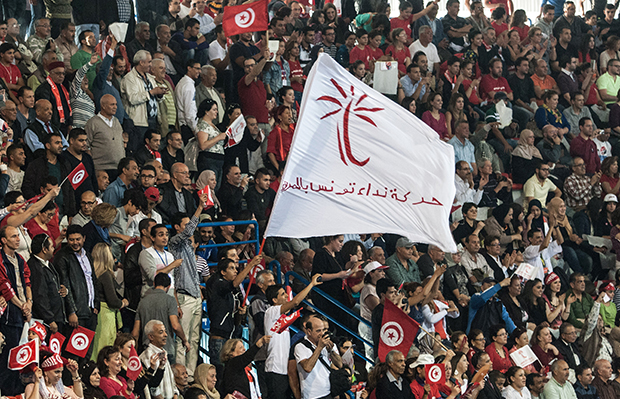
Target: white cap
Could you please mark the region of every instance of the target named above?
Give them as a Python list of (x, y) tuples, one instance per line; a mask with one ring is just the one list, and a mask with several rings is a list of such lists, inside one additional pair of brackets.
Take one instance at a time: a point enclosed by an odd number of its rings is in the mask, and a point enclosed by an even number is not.
[(385, 269), (389, 268), (389, 266), (381, 265), (382, 264), (376, 261), (371, 261), (373, 262), (370, 262), (365, 266), (363, 270), (365, 274), (367, 274), (375, 270), (380, 269)]
[(609, 193), (604, 198), (604, 202), (618, 202), (616, 195)]
[(419, 366), (430, 364), (434, 364), (436, 362), (435, 361), (434, 357), (430, 354), (420, 354), (419, 356), (414, 363), (412, 363), (409, 367), (413, 369)]

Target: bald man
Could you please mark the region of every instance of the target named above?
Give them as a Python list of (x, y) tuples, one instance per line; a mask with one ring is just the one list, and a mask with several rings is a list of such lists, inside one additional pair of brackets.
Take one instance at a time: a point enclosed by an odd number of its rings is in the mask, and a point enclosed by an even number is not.
[(614, 385), (612, 378), (612, 366), (608, 359), (599, 359), (594, 364), (593, 369), (593, 373), (595, 377), (591, 384), (596, 388), (596, 390), (600, 399), (616, 399), (620, 397), (620, 394)]
[(545, 399), (577, 399), (575, 391), (572, 385), (568, 380), (570, 370), (567, 362), (563, 360), (556, 360), (550, 367), (552, 377), (546, 385), (543, 391)]
[[(45, 150), (43, 143), (44, 137), (53, 132), (60, 133), (56, 125), (52, 124), (53, 114), (52, 103), (45, 99), (41, 99), (35, 102), (35, 111), (36, 117), (35, 121), (30, 124), (26, 130), (24, 136), (24, 140), (27, 146), (27, 155), (29, 156), (39, 149)], [(68, 148), (68, 143), (63, 135), (61, 133), (63, 148)]]
[(35, 100), (46, 99), (52, 104), (52, 112), (51, 124), (59, 128), (66, 138), (69, 132), (72, 128), (73, 123), (69, 92), (62, 84), (65, 78), (65, 66), (63, 62), (59, 61), (55, 61), (50, 63), (47, 67), (50, 79), (45, 80), (35, 91)]
[(115, 116), (118, 105), (117, 100), (112, 94), (107, 94), (102, 97), (100, 102), (101, 106), (100, 112), (89, 120), (86, 124), (84, 128), (87, 134), (87, 142), (96, 170), (104, 170), (108, 173), (110, 181), (114, 181), (117, 176), (117, 166), (121, 159), (125, 157), (125, 150), (123, 142), (123, 129), (119, 121)]

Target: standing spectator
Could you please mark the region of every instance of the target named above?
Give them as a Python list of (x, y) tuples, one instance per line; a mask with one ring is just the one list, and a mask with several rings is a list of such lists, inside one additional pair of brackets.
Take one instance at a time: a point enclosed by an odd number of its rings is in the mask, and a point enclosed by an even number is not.
[(18, 101), (17, 98), (18, 90), (26, 84), (19, 69), (15, 64), (15, 57), (16, 47), (10, 43), (4, 43), (0, 45), (0, 65), (3, 65), (0, 69), (0, 79), (1, 77), (8, 90), (5, 99), (11, 98), (17, 105)]
[(158, 87), (164, 89), (165, 93), (158, 105), (158, 132), (163, 136), (167, 135), (171, 128), (177, 130), (177, 113), (174, 92), (172, 88), (171, 80), (167, 77), (165, 67), (165, 60), (158, 58), (152, 60), (151, 73), (154, 77)]
[(27, 86), (23, 86), (18, 92), (17, 97), (17, 113), (16, 118), (19, 122), (22, 132), (14, 132), (15, 138), (21, 137), (23, 141), (23, 135), (26, 128), (29, 124), (33, 122), (36, 116), (34, 109), (35, 101), (34, 92), (31, 88)]
[(335, 28), (327, 25), (322, 28), (321, 32), (322, 36), (322, 40), (319, 46), (323, 47), (323, 52), (327, 54), (336, 61), (337, 47), (335, 44), (336, 39), (336, 35)]
[[(79, 42), (82, 48), (71, 57), (71, 67), (73, 70), (77, 70), (88, 64), (94, 65), (101, 61), (95, 50), (97, 43), (97, 41), (93, 32), (89, 30), (84, 30), (79, 35)], [(90, 69), (86, 74), (90, 88), (92, 89), (96, 74), (96, 69)]]
[(150, 54), (146, 50), (141, 50), (136, 53), (133, 59), (135, 66), (123, 79), (121, 85), (121, 90), (124, 106), (130, 118), (133, 120), (135, 127), (129, 138), (128, 150), (135, 151), (142, 144), (144, 134), (148, 128), (157, 129), (158, 102), (162, 100), (166, 90), (157, 85), (155, 79), (147, 73), (150, 71), (152, 58)]
[(564, 14), (555, 20), (553, 28), (553, 32), (555, 36), (559, 36), (559, 33), (565, 28), (569, 28), (571, 33), (571, 46), (577, 47), (581, 44), (583, 35), (592, 30), (581, 17), (575, 16), (576, 10), (576, 6), (574, 2), (570, 1), (566, 1), (564, 4)]
[(157, 211), (165, 222), (169, 222), (171, 217), (177, 212), (192, 214), (196, 209), (196, 204), (192, 194), (185, 187), (191, 183), (189, 176), (189, 168), (184, 164), (180, 163), (176, 163), (172, 165), (170, 172), (170, 181), (162, 185), (158, 186), (162, 196), (162, 201), (158, 204)]
[(69, 166), (69, 170), (74, 170), (81, 162), (89, 176), (83, 180), (79, 187), (74, 190), (75, 203), (79, 205), (82, 194), (87, 191), (93, 192), (98, 190), (98, 184), (96, 178), (96, 173), (94, 163), (91, 155), (87, 153), (87, 134), (83, 129), (73, 128), (69, 134), (69, 146), (60, 156), (60, 158), (65, 160)]
[(301, 388), (301, 399), (321, 398), (326, 396), (330, 397), (330, 385), (329, 378), (330, 370), (326, 366), (331, 363), (339, 368), (342, 367), (342, 361), (336, 346), (325, 333), (326, 331), (325, 324), (322, 320), (315, 316), (311, 316), (306, 323), (306, 335), (299, 344), (295, 346), (294, 352)]
[[(234, 91), (231, 60), (230, 55), (230, 49), (228, 44), (226, 35), (221, 25), (217, 25), (213, 32), (216, 36), (216, 40), (210, 43), (209, 48), (209, 56), (210, 66), (213, 66), (217, 72), (218, 88), (223, 88), (224, 90), (225, 98), (232, 102), (234, 96), (233, 91)], [(197, 104), (201, 104), (200, 103), (197, 98)], [(205, 73), (203, 65), (203, 73)]]
[(7, 173), (10, 179), (6, 191), (7, 192), (20, 190), (22, 185), (24, 174), (24, 170), (22, 169), (25, 165), (26, 157), (24, 147), (24, 145), (20, 143), (16, 143), (8, 146), (6, 153), (8, 161)]
[[(101, 107), (100, 112), (89, 120), (84, 127), (87, 135), (87, 144), (91, 151), (93, 158), (93, 162), (96, 170), (101, 171), (105, 170), (109, 176), (117, 177), (117, 167), (124, 157), (125, 151), (123, 140), (123, 129), (120, 122), (115, 116), (117, 108), (117, 100), (112, 94), (105, 94), (101, 99)], [(100, 191), (106, 188), (99, 186)]]
[(156, 31), (155, 51), (163, 53), (165, 65), (165, 72), (176, 85), (180, 78), (179, 74), (183, 69), (183, 51), (179, 43), (171, 40), (171, 27), (167, 25), (162, 24), (157, 26)]
[(60, 34), (54, 41), (55, 44), (62, 54), (65, 65), (65, 67), (68, 72), (72, 72), (74, 71), (71, 65), (71, 59), (73, 55), (77, 53), (79, 49), (75, 42), (76, 27), (73, 22), (67, 21), (62, 24)]
[(126, 113), (123, 105), (120, 92), (118, 88), (119, 84), (116, 83), (115, 72), (115, 68), (112, 68), (113, 61), (116, 60), (120, 63), (124, 70), (123, 58), (122, 57), (118, 59), (114, 56), (114, 52), (113, 48), (117, 45), (116, 37), (112, 36), (112, 44), (110, 49), (105, 55), (98, 72), (92, 87), (92, 91), (95, 97), (95, 105), (98, 112), (101, 108), (101, 102), (106, 94), (112, 95), (116, 100), (115, 115), (121, 124), (130, 117)]
[(197, 130), (196, 123), (196, 118), (197, 110), (195, 81), (200, 77), (201, 69), (200, 63), (192, 59), (186, 63), (186, 74), (179, 82), (175, 89), (175, 96), (180, 128), (184, 143), (187, 143), (190, 138), (194, 136), (194, 132)]
[(151, 129), (150, 129), (145, 132), (144, 141), (144, 146), (139, 147), (139, 148), (135, 153), (135, 160), (139, 167), (144, 167), (148, 161), (153, 160), (161, 161), (161, 156), (158, 150), (160, 148), (161, 140), (161, 135), (157, 132)]
[(595, 376), (592, 382), (592, 386), (596, 389), (599, 399), (609, 399), (616, 398), (620, 392), (617, 386), (612, 379), (612, 371), (613, 371), (611, 363), (607, 360), (603, 359), (598, 359), (593, 366), (593, 375)]
[[(175, 259), (173, 255), (166, 250), (169, 241), (167, 228), (163, 224), (159, 224), (150, 229), (150, 233), (153, 246), (140, 253), (139, 264), (141, 269), (143, 285), (142, 288), (142, 296), (144, 296), (148, 289), (153, 286), (155, 276), (159, 274), (168, 274), (171, 278), (171, 287), (175, 290), (175, 281), (171, 273), (173, 270), (181, 265), (183, 258)], [(171, 343), (169, 348), (174, 348)], [(168, 294), (173, 295), (173, 291)]]
[(570, 107), (570, 99), (571, 93), (580, 91), (579, 82), (574, 72), (577, 69), (578, 57), (574, 56), (568, 56), (568, 55), (559, 59), (559, 63), (561, 70), (557, 78), (557, 83), (560, 90), (560, 96), (561, 94), (560, 103), (565, 107)]
[[(267, 95), (264, 85), (260, 80), (259, 76), (263, 70), (269, 57), (269, 50), (265, 47), (262, 51), (264, 58), (258, 62), (253, 58), (244, 59), (243, 64), (245, 75), (238, 81), (237, 86), (240, 103), (243, 114), (255, 116), (264, 131), (269, 131), (271, 127), (268, 127), (269, 119), (269, 112), (266, 107)], [(263, 145), (263, 153), (266, 153), (266, 139)]]
[(65, 330), (66, 319), (63, 296), (66, 295), (66, 290), (61, 286), (58, 274), (50, 263), (54, 255), (54, 244), (47, 235), (40, 234), (34, 237), (31, 248), (34, 253), (30, 258), (27, 264), (31, 272), (31, 284), (33, 303), (32, 313), (35, 318), (42, 320), (48, 326), (52, 334), (59, 331), (64, 332)]
[(458, 17), (460, 6), (459, 0), (449, 0), (447, 3), (447, 15), (442, 18), (441, 21), (443, 25), (443, 30), (447, 35), (449, 42), (449, 49), (452, 54), (462, 52), (465, 46), (464, 36), (467, 36), (471, 28), (471, 25), (467, 24), (466, 20), (462, 17)]
[(70, 97), (68, 91), (63, 84), (65, 76), (65, 69), (64, 64), (60, 61), (56, 61), (49, 64), (47, 68), (49, 75), (45, 81), (35, 90), (35, 99), (38, 100), (44, 99), (48, 101), (53, 105), (52, 112), (51, 123), (65, 135), (71, 130), (72, 124), (72, 115), (70, 101)]
[[(216, 102), (218, 109), (217, 117), (214, 123), (218, 126), (223, 120), (225, 112), (224, 102), (219, 91), (214, 87), (218, 80), (218, 72), (214, 66), (210, 65), (204, 65), (201, 70), (200, 77), (201, 81), (196, 87), (196, 105), (199, 107), (205, 99), (210, 99)], [(226, 95), (225, 98), (230, 99), (231, 95)]]
[(135, 35), (134, 39), (128, 42), (126, 47), (127, 49), (127, 55), (131, 61), (133, 60), (135, 55), (141, 50), (144, 50), (152, 54), (154, 50), (151, 44), (151, 32), (149, 22), (142, 20), (135, 25)]
[(43, 142), (46, 136), (53, 133), (61, 136), (63, 147), (67, 147), (68, 145), (64, 136), (62, 136), (56, 125), (50, 123), (53, 115), (52, 104), (47, 100), (42, 99), (37, 101), (35, 104), (35, 108), (36, 118), (32, 123), (28, 125), (24, 133), (24, 142), (26, 145), (26, 155), (30, 158), (32, 158), (32, 154), (39, 150), (44, 150), (45, 148)]
[[(242, 140), (232, 147), (225, 148), (225, 152), (224, 165), (229, 165), (233, 164), (239, 166), (242, 173), (249, 173), (249, 153), (257, 152), (264, 137), (259, 131), (258, 124), (255, 117), (251, 116), (246, 116), (246, 128), (243, 133)], [(229, 104), (225, 116), (224, 121), (220, 125), (220, 129), (225, 132), (235, 122), (237, 118), (242, 117), (241, 108), (239, 104)], [(290, 95), (286, 96), (287, 100), (294, 101), (293, 92), (289, 86)], [(294, 103), (288, 107), (294, 109)]]
[(94, 97), (88, 86), (90, 81), (92, 83), (86, 76), (91, 68), (97, 63), (98, 55), (94, 52), (91, 57), (91, 60), (78, 69), (74, 78), (71, 83), (70, 91), (71, 93), (71, 104), (73, 115), (73, 127), (78, 128), (83, 128), (89, 119), (95, 115), (95, 105), (93, 101)]
[(279, 175), (282, 175), (290, 149), (293, 140), (294, 126), (292, 122), (292, 115), (291, 108), (285, 105), (279, 105), (273, 112), (274, 118), (276, 123), (268, 138), (267, 153), (267, 158), (273, 167)]
[(125, 192), (138, 177), (139, 173), (139, 169), (136, 161), (132, 158), (122, 158), (118, 164), (116, 180), (111, 183), (106, 189), (102, 197), (103, 201), (117, 207), (121, 206), (121, 201)]
[(190, 347), (186, 355), (183, 350), (183, 344), (180, 339), (177, 339), (176, 351), (177, 355), (176, 362), (185, 366), (189, 375), (193, 376), (198, 356), (200, 337), (200, 327), (202, 315), (202, 305), (200, 283), (198, 276), (195, 253), (190, 239), (194, 234), (199, 221), (199, 217), (208, 198), (208, 194), (203, 194), (199, 199), (199, 203), (194, 214), (189, 218), (186, 214), (176, 213), (170, 222), (176, 234), (169, 241), (168, 247), (175, 259), (182, 259), (181, 265), (174, 269), (174, 276), (177, 300), (183, 316), (181, 320), (181, 324)]
[(242, 211), (242, 204), (244, 191), (249, 181), (247, 176), (242, 176), (240, 169), (237, 166), (231, 165), (224, 168), (224, 174), (226, 181), (223, 182), (217, 194), (219, 200), (221, 205), (223, 214), (235, 217)]
[(577, 381), (573, 385), (576, 394), (578, 399), (594, 399), (598, 398), (598, 394), (596, 388), (591, 384), (593, 379), (592, 370), (588, 365), (584, 364), (576, 367), (575, 373)]
[[(82, 326), (95, 331), (97, 324), (97, 314), (100, 308), (100, 300), (94, 289), (97, 281), (90, 255), (84, 250), (85, 237), (83, 228), (77, 225), (71, 225), (67, 230), (67, 239), (68, 245), (61, 248), (54, 257), (54, 266), (60, 276), (60, 283), (66, 287), (68, 292), (64, 299), (68, 322), (70, 326), (74, 328)], [(86, 356), (90, 357), (90, 353)]]
[(283, 56), (285, 51), (285, 41), (282, 39), (278, 39), (279, 47), (275, 54), (274, 59), (269, 68), (266, 69), (263, 74), (263, 82), (268, 94), (276, 95), (283, 86), (290, 86), (290, 67), (287, 60), (285, 60)]
[[(30, 35), (27, 42), (27, 47), (32, 53), (32, 60), (37, 63), (41, 63), (42, 56), (48, 44), (55, 43), (50, 35), (51, 29), (50, 20), (47, 18), (42, 18), (37, 20), (34, 22), (35, 30), (34, 34)], [(62, 62), (64, 59), (59, 49), (54, 44), (54, 50), (57, 56), (57, 60)], [(50, 44), (50, 48), (53, 48)]]
[(71, 222), (72, 225), (78, 225), (83, 227), (92, 220), (91, 216), (93, 208), (97, 203), (95, 194), (91, 191), (85, 191), (80, 198), (80, 210), (73, 218)]
[(271, 179), (268, 169), (261, 168), (256, 171), (254, 178), (254, 183), (246, 192), (244, 196), (247, 203), (247, 207), (256, 218), (262, 228), (266, 227), (266, 223), (271, 212), (271, 208), (275, 199), (276, 192), (270, 187)]
[(174, 163), (184, 163), (185, 159), (183, 148), (183, 141), (181, 133), (173, 131), (166, 136), (166, 146), (161, 152), (162, 165), (163, 169), (169, 171)]

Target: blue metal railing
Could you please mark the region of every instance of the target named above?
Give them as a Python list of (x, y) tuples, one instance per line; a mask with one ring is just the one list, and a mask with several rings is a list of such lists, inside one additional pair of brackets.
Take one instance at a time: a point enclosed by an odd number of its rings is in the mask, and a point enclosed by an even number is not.
[[(337, 320), (306, 300), (302, 302), (314, 309), (318, 313), (324, 316), (332, 323), (336, 325), (351, 335), (367, 345), (373, 347), (373, 343), (361, 337), (358, 333), (353, 331), (342, 323), (343, 322)], [(360, 322), (365, 324), (370, 327), (372, 326), (368, 321), (362, 318), (321, 290), (315, 287), (311, 291), (321, 296), (346, 313)], [(310, 282), (294, 271), (290, 271), (285, 274), (284, 285), (288, 286), (290, 277), (296, 278), (306, 285)], [(374, 361), (368, 358), (363, 354), (356, 350), (353, 352), (369, 363), (374, 364)]]

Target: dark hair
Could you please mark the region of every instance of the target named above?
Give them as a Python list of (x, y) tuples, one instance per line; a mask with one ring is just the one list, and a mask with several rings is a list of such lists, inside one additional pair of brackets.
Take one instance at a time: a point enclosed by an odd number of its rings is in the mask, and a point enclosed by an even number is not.
[(141, 172), (148, 171), (146, 170), (154, 172), (155, 176), (157, 176), (157, 171), (153, 165), (144, 165), (141, 170)]
[(544, 377), (540, 374), (535, 372), (527, 375), (526, 380), (526, 386), (528, 389), (535, 384), (534, 381), (535, 378), (542, 378)]
[[(16, 203), (17, 199), (21, 196), (23, 196), (23, 192), (15, 190), (17, 191), (11, 191), (6, 193), (4, 197), (4, 204), (8, 206), (9, 205)], [(13, 145), (12, 144), (9, 148), (13, 147)]]
[(62, 141), (62, 135), (58, 132), (53, 132), (44, 136), (42, 140), (42, 144), (47, 145), (45, 144), (49, 144), (52, 142), (52, 138), (55, 137), (60, 138)]
[(585, 125), (586, 121), (590, 121), (593, 120), (589, 117), (582, 117), (579, 121), (579, 127), (581, 127)]
[(44, 245), (47, 241), (48, 242), (48, 246), (53, 244), (52, 240), (50, 238), (47, 234), (39, 234), (34, 237), (33, 237), (31, 245), (31, 253), (35, 255), (40, 253), (45, 248)]
[(83, 227), (77, 224), (73, 224), (67, 227), (66, 238), (67, 236), (67, 238), (75, 234), (79, 234), (83, 237), (85, 236)]
[(271, 286), (270, 286), (266, 289), (265, 294), (267, 301), (268, 305), (274, 305), (274, 304), (273, 300), (277, 298), (279, 291), (284, 287), (280, 284), (276, 284)]
[(453, 64), (458, 62), (460, 65), (461, 59), (459, 57), (455, 56), (451, 56), (447, 61), (447, 65), (449, 66), (453, 65)]
[(506, 15), (506, 10), (502, 7), (498, 7), (494, 9), (491, 14), (491, 18), (496, 21), (500, 19)]
[(470, 209), (473, 208), (477, 208), (476, 204), (469, 202), (467, 202), (463, 204), (462, 209), (462, 213), (463, 215), (467, 214)]
[[(596, 60), (597, 58), (596, 47), (591, 49), (589, 48), (589, 44), (591, 39), (594, 39), (594, 34), (591, 32), (586, 33), (588, 34), (583, 35), (582, 40), (580, 45), (579, 54), (581, 54), (584, 61), (584, 63), (586, 59), (586, 55), (590, 55), (591, 60)], [(588, 18), (587, 15), (586, 18)]]
[(150, 233), (151, 237), (153, 237), (157, 235), (157, 230), (163, 228), (167, 230), (167, 228), (165, 224), (160, 224), (162, 223), (158, 224), (157, 224), (151, 228)]
[(484, 351), (478, 351), (474, 353), (470, 361), (470, 363), (474, 369), (477, 369), (480, 361), (480, 358), (484, 355), (489, 355)]
[(144, 237), (143, 233), (143, 229), (144, 230), (148, 229), (148, 225), (151, 223), (156, 223), (156, 221), (154, 219), (150, 218), (145, 218), (139, 222), (138, 227), (140, 234), (141, 237)]
[(153, 138), (151, 137), (155, 134), (160, 135), (162, 134), (158, 131), (154, 129), (149, 129), (151, 128), (147, 129), (144, 135), (144, 141), (145, 143), (148, 139), (149, 141)]
[(213, 100), (209, 98), (203, 101), (199, 106), (197, 112), (197, 118), (200, 119), (209, 111), (210, 111), (215, 104), (217, 107), (217, 103)]
[(70, 141), (76, 139), (81, 135), (87, 135), (86, 131), (84, 129), (80, 128), (73, 128), (69, 133), (69, 135), (68, 140)]
[(130, 163), (133, 161), (135, 162), (134, 158), (130, 157), (126, 157), (124, 158), (123, 158), (119, 161), (117, 169), (117, 174), (119, 175), (123, 174), (123, 170), (127, 168), (129, 168)]
[(283, 18), (278, 16), (276, 16), (272, 18), (269, 24), (270, 27), (275, 27), (277, 23), (278, 22), (283, 21)]
[(376, 292), (378, 297), (381, 298), (381, 294), (386, 294), (389, 288), (392, 287), (396, 287), (396, 286), (391, 280), (387, 278), (383, 278), (383, 279), (378, 280), (376, 284)]
[(116, 55), (118, 56), (114, 56), (113, 61), (113, 65), (116, 66), (119, 60), (124, 60), (124, 57), (121, 55)]
[(46, 188), (48, 184), (54, 186), (59, 184), (58, 181), (58, 180), (55, 176), (49, 175), (45, 177), (44, 177), (40, 183), (39, 188)]
[(288, 6), (282, 6), (276, 13), (276, 17), (277, 17), (282, 19), (291, 15), (292, 9)]
[(25, 92), (25, 91), (29, 90), (34, 92), (31, 87), (26, 86), (22, 86), (18, 91), (17, 98), (23, 97)]
[(109, 360), (112, 355), (120, 352), (120, 349), (114, 346), (104, 346), (99, 352), (97, 359), (97, 365), (100, 371), (102, 377), (108, 377), (109, 371), (109, 367), (105, 364), (105, 360)]
[(333, 30), (335, 33), (335, 28), (331, 26), (324, 26), (321, 30), (322, 35), (327, 35), (327, 33), (329, 30)]
[(264, 168), (259, 168), (255, 173), (255, 180), (257, 180), (262, 176), (270, 176), (269, 170), (263, 167)]
[(515, 66), (518, 67), (520, 67), (523, 62), (525, 61), (529, 63), (529, 60), (525, 57), (518, 57), (515, 62)]
[(89, 33), (94, 33), (90, 30), (85, 30), (81, 32), (78, 37), (78, 42), (81, 44), (84, 39), (85, 41), (86, 34)]
[(232, 260), (227, 258), (224, 258), (220, 260), (217, 265), (217, 270), (218, 274), (222, 275), (223, 271), (224, 273), (228, 267), (229, 267), (230, 263), (236, 263)]
[[(153, 281), (154, 287), (160, 286), (167, 287), (171, 285), (171, 280), (170, 276), (166, 273), (157, 273), (155, 276)], [(137, 245), (139, 244), (135, 244), (133, 245)]]
[(190, 28), (193, 28), (196, 24), (200, 24), (200, 23), (197, 19), (193, 18), (189, 18), (185, 23), (184, 28), (184, 30), (186, 30)]
[(518, 366), (511, 366), (505, 373), (504, 375), (506, 380), (507, 385), (511, 385), (512, 383), (511, 378), (515, 376), (519, 370), (522, 370), (522, 368)]
[(183, 398), (186, 399), (199, 399), (200, 396), (207, 396), (205, 392), (201, 389), (196, 387), (189, 387), (183, 394)]
[(477, 35), (482, 35), (482, 33), (480, 30), (476, 29), (471, 29), (468, 34), (468, 38), (470, 42), (470, 44)]
[(138, 188), (132, 188), (125, 191), (122, 198), (121, 202), (121, 206), (127, 205), (129, 201), (140, 210), (144, 212), (147, 211), (148, 203), (145, 195), (142, 189)]
[(543, 13), (547, 13), (549, 11), (553, 11), (555, 10), (555, 6), (551, 4), (545, 4), (543, 7)]
[(14, 44), (6, 42), (1, 45), (0, 46), (0, 54), (3, 54), (11, 50), (17, 51), (17, 49)]
[(576, 377), (582, 375), (585, 370), (592, 368), (584, 362), (583, 362), (575, 368), (575, 375)]
[(489, 337), (491, 338), (496, 337), (500, 330), (501, 332), (502, 328), (504, 330), (506, 330), (506, 325), (496, 324), (489, 328)]
[[(496, 57), (495, 57), (491, 59), (488, 64), (490, 70), (491, 69), (495, 66), (493, 65), (498, 62), (502, 63), (502, 60), (500, 58)], [(502, 7), (498, 7), (497, 9), (503, 9)]]
[(176, 212), (170, 219), (170, 224), (173, 228), (177, 225), (181, 226), (183, 218), (189, 218), (189, 217), (186, 213)]
[[(8, 159), (10, 160), (11, 156), (20, 149), (25, 150), (25, 148), (24, 144), (20, 143), (13, 143), (7, 148), (6, 153)], [(6, 202), (6, 198), (5, 196), (5, 200)]]

